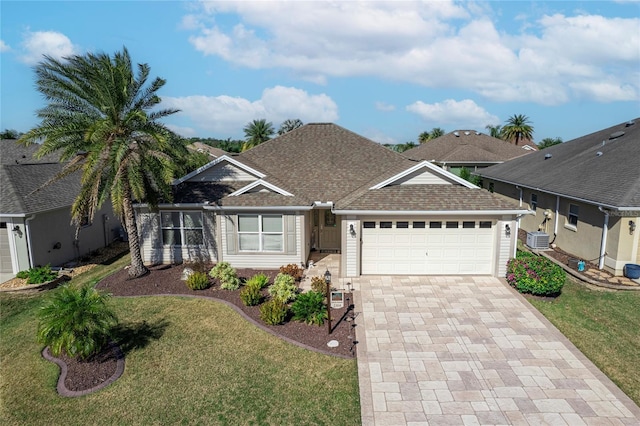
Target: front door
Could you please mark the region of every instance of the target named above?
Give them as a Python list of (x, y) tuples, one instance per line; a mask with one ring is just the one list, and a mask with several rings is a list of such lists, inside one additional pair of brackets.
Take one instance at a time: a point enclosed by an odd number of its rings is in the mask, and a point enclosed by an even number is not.
[(337, 216), (332, 213), (329, 209), (319, 210), (319, 250), (340, 250), (341, 245), (340, 236), (340, 224)]

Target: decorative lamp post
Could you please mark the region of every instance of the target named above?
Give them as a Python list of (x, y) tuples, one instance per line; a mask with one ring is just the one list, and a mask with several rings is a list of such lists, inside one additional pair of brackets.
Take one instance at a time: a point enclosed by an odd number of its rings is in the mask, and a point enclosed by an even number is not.
[(331, 298), (330, 300), (331, 294), (331, 274), (328, 269), (327, 269), (324, 275), (325, 282), (326, 286), (327, 310), (328, 326), (328, 334), (330, 335), (332, 331), (331, 328)]

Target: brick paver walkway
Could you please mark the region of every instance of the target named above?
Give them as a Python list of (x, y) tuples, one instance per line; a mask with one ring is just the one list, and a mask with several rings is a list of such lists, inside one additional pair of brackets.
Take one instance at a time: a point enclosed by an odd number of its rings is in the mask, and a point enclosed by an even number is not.
[(363, 425), (476, 425), (480, 424), (579, 425), (640, 424), (640, 409), (625, 395), (540, 314), (501, 280), (489, 277), (370, 277), (354, 279), (360, 297), (356, 297), (358, 353), (358, 363)]

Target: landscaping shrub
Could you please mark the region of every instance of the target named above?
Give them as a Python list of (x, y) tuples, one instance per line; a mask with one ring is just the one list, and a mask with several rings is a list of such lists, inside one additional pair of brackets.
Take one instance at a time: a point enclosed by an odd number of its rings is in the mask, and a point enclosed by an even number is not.
[(260, 273), (251, 277), (245, 284), (246, 286), (253, 285), (258, 285), (260, 289), (264, 288), (265, 287), (269, 284), (269, 278), (266, 274), (262, 273)]
[(326, 293), (326, 286), (327, 288), (326, 282), (324, 278), (320, 276), (313, 276), (311, 280), (311, 287), (313, 291), (318, 292), (324, 294)]
[(528, 293), (541, 296), (554, 296), (559, 295), (566, 280), (566, 273), (560, 266), (555, 264), (547, 259), (527, 252), (518, 252), (516, 258), (509, 260), (507, 267), (507, 282), (521, 293)]
[(260, 317), (266, 324), (271, 325), (275, 325), (282, 324), (286, 318), (287, 310), (286, 303), (279, 299), (275, 298), (263, 304), (260, 308)]
[(298, 296), (292, 305), (291, 308), (294, 320), (314, 325), (322, 325), (327, 317), (327, 309), (324, 303), (324, 295), (321, 293), (313, 291), (309, 291)]
[(243, 289), (241, 290), (239, 295), (241, 300), (245, 306), (253, 306), (257, 305), (261, 302), (262, 298), (261, 289), (261, 285), (260, 281), (255, 280), (253, 281), (249, 280)]
[(190, 274), (185, 282), (188, 288), (192, 290), (202, 290), (208, 288), (210, 284), (209, 278), (205, 272), (198, 271), (194, 271), (194, 272)]
[(302, 277), (303, 275), (304, 269), (299, 266), (295, 264), (289, 264), (285, 266), (281, 266), (279, 272), (285, 274), (286, 274), (294, 278), (295, 281), (299, 281)]
[(39, 342), (49, 346), (52, 355), (58, 356), (64, 351), (68, 356), (86, 359), (95, 354), (99, 353), (107, 344), (113, 328), (117, 323), (117, 318), (115, 314), (107, 304), (109, 296), (88, 285), (78, 286), (67, 284), (52, 293), (47, 301), (38, 313), (39, 321), (37, 334)]
[(213, 267), (209, 273), (211, 277), (219, 280), (221, 284), (221, 289), (232, 290), (237, 290), (240, 286), (240, 280), (237, 276), (236, 270), (230, 266), (229, 262), (220, 262)]
[(296, 285), (293, 277), (287, 274), (279, 273), (274, 280), (274, 284), (270, 286), (268, 290), (270, 295), (274, 298), (278, 299), (286, 303), (296, 298), (298, 289)]
[(29, 270), (21, 271), (16, 274), (16, 277), (22, 279), (27, 279), (27, 284), (39, 284), (54, 280), (58, 277), (58, 272), (52, 271), (50, 265), (45, 265), (45, 266), (30, 268)]

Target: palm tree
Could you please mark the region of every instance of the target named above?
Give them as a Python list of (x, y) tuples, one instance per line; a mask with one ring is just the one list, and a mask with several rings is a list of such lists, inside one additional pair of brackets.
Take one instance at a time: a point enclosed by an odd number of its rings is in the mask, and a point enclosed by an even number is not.
[(496, 138), (501, 139), (502, 137), (502, 126), (498, 124), (499, 125), (487, 125), (486, 124), (485, 129), (489, 130), (489, 132), (490, 136)]
[(157, 121), (178, 111), (171, 109), (156, 109), (161, 100), (156, 93), (166, 83), (164, 79), (156, 78), (147, 85), (150, 69), (147, 64), (138, 64), (136, 73), (133, 68), (127, 48), (111, 57), (105, 53), (76, 55), (60, 60), (47, 56), (35, 68), (37, 89), (49, 103), (36, 113), (41, 120), (39, 125), (25, 134), (20, 140), (24, 145), (43, 141), (35, 156), (40, 157), (55, 152), (60, 152), (60, 161), (65, 163), (63, 170), (48, 183), (78, 171), (82, 171), (81, 188), (71, 208), (72, 222), (77, 225), (76, 238), (82, 218), (87, 215), (92, 219), (104, 202), (110, 198), (114, 211), (124, 223), (128, 235), (131, 260), (130, 277), (140, 277), (148, 272), (142, 261), (133, 204), (134, 200), (147, 203), (154, 208), (160, 199), (171, 200), (171, 183), (180, 166), (178, 159), (188, 154), (185, 145), (162, 124)]
[(562, 138), (558, 137), (554, 138), (545, 138), (541, 140), (542, 141), (536, 145), (539, 147), (537, 148), (541, 150), (549, 147), (555, 145), (563, 143), (563, 142)]
[(504, 140), (510, 141), (514, 141), (515, 145), (517, 146), (521, 140), (532, 140), (534, 130), (528, 117), (522, 114), (515, 114), (506, 120), (506, 124), (502, 127), (502, 135)]
[(301, 127), (304, 123), (299, 119), (286, 119), (281, 125), (278, 131), (278, 135), (282, 135), (297, 128)]
[(117, 323), (117, 317), (107, 303), (109, 296), (86, 284), (79, 287), (67, 284), (54, 292), (38, 313), (39, 321), (37, 334), (39, 342), (48, 346), (52, 355), (58, 356), (63, 352), (70, 357), (84, 359), (100, 352), (107, 344), (113, 328)]
[(245, 142), (241, 151), (245, 151), (271, 139), (275, 131), (271, 122), (267, 122), (266, 119), (255, 119), (246, 125), (243, 129), (245, 136)]
[(421, 132), (418, 138), (418, 142), (421, 144), (442, 136), (446, 133), (444, 129), (438, 127), (434, 127), (430, 132), (427, 131)]

